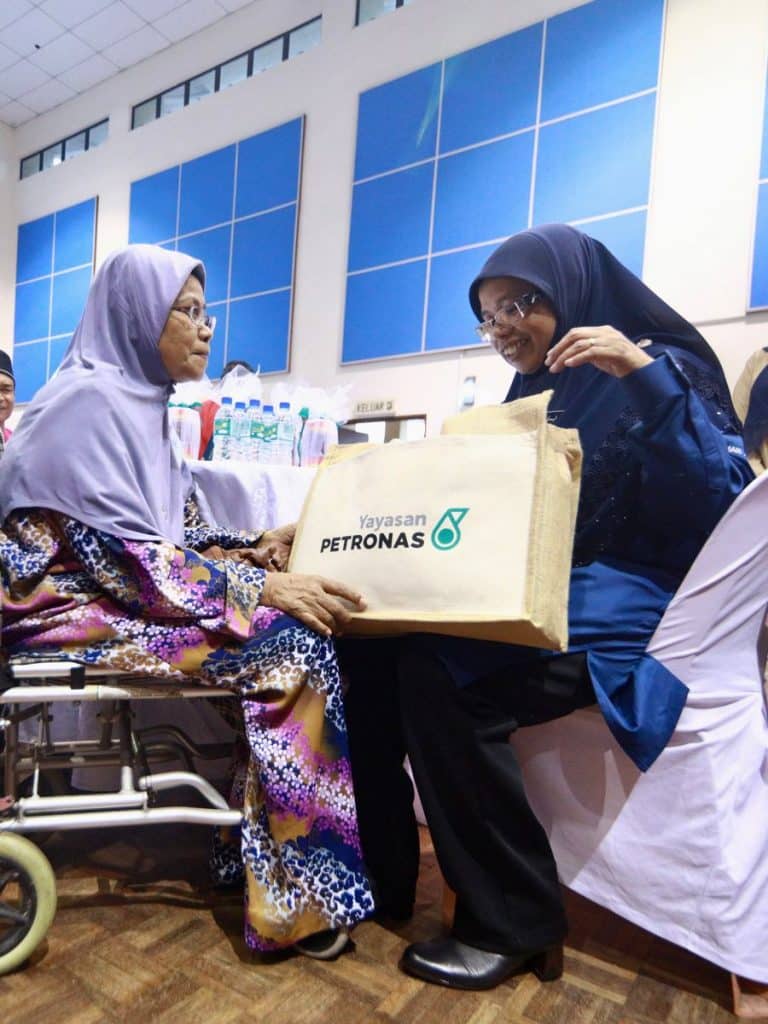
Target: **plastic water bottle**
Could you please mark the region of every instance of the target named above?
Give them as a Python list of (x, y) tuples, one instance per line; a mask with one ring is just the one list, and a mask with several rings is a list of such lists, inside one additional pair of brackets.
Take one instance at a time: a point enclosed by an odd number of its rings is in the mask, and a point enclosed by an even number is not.
[(226, 460), (232, 458), (231, 450), (233, 409), (232, 397), (224, 396), (215, 416), (214, 423), (214, 449), (213, 456), (214, 460)]
[(262, 420), (261, 403), (259, 399), (251, 398), (249, 404), (249, 430), (248, 459), (257, 463), (260, 459), (260, 452), (262, 432)]
[(274, 463), (274, 455), (276, 447), (277, 429), (277, 422), (272, 404), (265, 404), (263, 408), (262, 427), (259, 456), (259, 461), (263, 464), (270, 465)]
[(293, 462), (293, 451), (295, 427), (294, 419), (290, 411), (290, 402), (280, 402), (276, 426), (276, 440), (274, 456), (274, 464), (291, 466)]
[(247, 449), (249, 442), (249, 427), (248, 414), (246, 411), (246, 405), (244, 401), (236, 401), (232, 423), (231, 458), (239, 460), (245, 460), (248, 454)]

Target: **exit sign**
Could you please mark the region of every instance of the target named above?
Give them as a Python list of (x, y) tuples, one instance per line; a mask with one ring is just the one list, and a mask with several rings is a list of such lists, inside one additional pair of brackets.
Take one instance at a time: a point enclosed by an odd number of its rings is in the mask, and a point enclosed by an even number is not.
[(395, 414), (395, 399), (374, 399), (362, 400), (355, 403), (352, 414), (352, 418), (359, 417), (384, 417)]

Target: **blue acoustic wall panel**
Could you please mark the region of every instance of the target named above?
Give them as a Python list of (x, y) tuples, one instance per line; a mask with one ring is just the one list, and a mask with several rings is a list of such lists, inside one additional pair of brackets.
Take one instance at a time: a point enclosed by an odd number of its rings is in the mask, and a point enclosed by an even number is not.
[(494, 244), (467, 249), (436, 256), (432, 259), (426, 337), (426, 350), (433, 351), (447, 348), (464, 347), (467, 343), (467, 323), (468, 289), (479, 268), (495, 249)]
[[(439, 251), (480, 243), (494, 237), (507, 236), (528, 226), (534, 138), (533, 130), (491, 143), (468, 149), (439, 159), (432, 249)], [(506, 199), (500, 204), (499, 196)]]
[(607, 211), (628, 209), (647, 205), (655, 107), (655, 95), (646, 95), (620, 104), (604, 107), (582, 115), (543, 126), (540, 130), (534, 213), (534, 222), (571, 221), (599, 216)]
[(236, 217), (242, 217), (294, 202), (298, 193), (300, 168), (297, 163), (295, 154), (300, 151), (303, 123), (301, 118), (240, 142), (236, 189)]
[(218, 317), (208, 368), (209, 376), (218, 376), (225, 362), (240, 358), (268, 373), (289, 369), (291, 318), (304, 120), (300, 118), (132, 183), (129, 239), (170, 247), (201, 259), (207, 267), (206, 297), (209, 313)]
[(50, 321), (51, 275), (17, 285), (15, 295), (15, 322), (14, 343), (35, 341), (48, 336)]
[(656, 89), (663, 19), (664, 0), (592, 0), (592, 2), (557, 16), (547, 21), (547, 39), (543, 81), (541, 119), (546, 121), (615, 100), (619, 97)]
[(65, 334), (60, 337), (51, 339), (50, 344), (50, 364), (53, 368), (59, 366), (71, 340), (72, 335)]
[(764, 103), (762, 147), (760, 165), (751, 280), (748, 302), (748, 309), (768, 309), (768, 83), (767, 81)]
[(642, 269), (665, 0), (593, 0), (585, 5), (491, 41), (367, 91), (360, 96), (349, 246), (347, 292), (342, 363), (478, 346), (466, 297), (468, 285), (495, 244), (517, 231), (552, 220), (571, 222), (602, 240), (638, 275)]
[[(355, 185), (353, 195), (349, 263), (350, 270), (362, 269), (372, 263), (383, 264), (415, 257), (424, 254), (428, 245), (433, 179), (432, 164), (417, 166)], [(396, 218), (392, 216), (392, 210), (397, 210)]]
[(233, 210), (234, 179), (236, 147), (230, 146), (182, 164), (180, 172), (179, 226), (178, 235), (184, 235), (231, 221)]
[(133, 182), (131, 186), (130, 204), (129, 243), (153, 243), (160, 239), (170, 239), (176, 235), (178, 213), (179, 167), (175, 166), (167, 170)]
[(541, 58), (543, 22), (465, 52), (446, 60), (441, 117), (441, 150), (451, 151), (527, 128), (535, 123)]
[(349, 361), (354, 361), (417, 353), (421, 348), (426, 271), (426, 259), (382, 269), (375, 274), (366, 273), (350, 276), (348, 280), (344, 351)]
[(20, 225), (18, 229), (17, 262), (16, 282), (41, 278), (51, 273), (53, 253), (54, 214)]
[(357, 180), (411, 164), (434, 155), (435, 151), (441, 81), (441, 65), (433, 65), (368, 91), (360, 96), (355, 174)]
[(588, 232), (590, 236), (601, 242), (612, 252), (634, 273), (640, 277), (642, 273), (645, 239), (647, 212), (643, 210), (620, 214), (590, 222)]
[(282, 290), (247, 298), (233, 300), (230, 306), (229, 340), (228, 359), (243, 359), (255, 365), (260, 364), (263, 373), (278, 372), (284, 368), (282, 361), (282, 349), (288, 334), (290, 314), (290, 291)]
[(91, 278), (91, 266), (87, 265), (80, 269), (65, 271), (54, 276), (53, 281), (51, 309), (51, 336), (59, 336), (72, 333), (77, 325), (85, 305)]
[(757, 309), (768, 308), (768, 181), (759, 184), (751, 287), (749, 305), (749, 309)]
[(16, 399), (20, 402), (28, 402), (34, 395), (47, 381), (48, 345), (47, 341), (38, 341), (28, 344), (15, 346), (13, 355), (14, 369), (16, 377)]
[(94, 198), (18, 226), (13, 358), (17, 381), (17, 401), (26, 403), (56, 370), (82, 313), (93, 271), (97, 200)]
[[(206, 280), (205, 291), (207, 303), (209, 304), (225, 301), (228, 293), (229, 279), (229, 265), (231, 242), (231, 233), (229, 225), (191, 234), (184, 239), (184, 247), (194, 252), (195, 256), (203, 261), (206, 269)], [(171, 245), (176, 249), (176, 242)]]
[(93, 261), (94, 209), (93, 199), (60, 211), (55, 217), (55, 239), (54, 272), (67, 271), (74, 267), (90, 265)]
[(281, 289), (290, 290), (292, 278), (296, 208), (294, 204), (235, 223), (232, 260), (231, 295), (237, 297)]

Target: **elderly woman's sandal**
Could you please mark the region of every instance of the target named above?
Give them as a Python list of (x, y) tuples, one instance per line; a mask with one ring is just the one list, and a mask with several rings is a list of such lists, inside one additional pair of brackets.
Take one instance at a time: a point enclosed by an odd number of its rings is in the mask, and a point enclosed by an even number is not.
[(349, 932), (347, 928), (342, 928), (326, 930), (312, 934), (294, 943), (293, 948), (304, 956), (320, 960), (334, 960), (346, 949), (350, 942)]

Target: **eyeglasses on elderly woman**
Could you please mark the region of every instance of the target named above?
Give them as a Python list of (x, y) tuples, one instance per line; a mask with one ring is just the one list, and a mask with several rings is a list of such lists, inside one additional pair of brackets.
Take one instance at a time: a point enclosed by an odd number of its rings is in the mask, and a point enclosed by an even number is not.
[(208, 328), (213, 332), (216, 326), (216, 316), (209, 316), (206, 312), (206, 307), (202, 307), (196, 304), (192, 304), (187, 306), (176, 306), (172, 307), (173, 311), (184, 313), (195, 327), (199, 328), (204, 326)]

